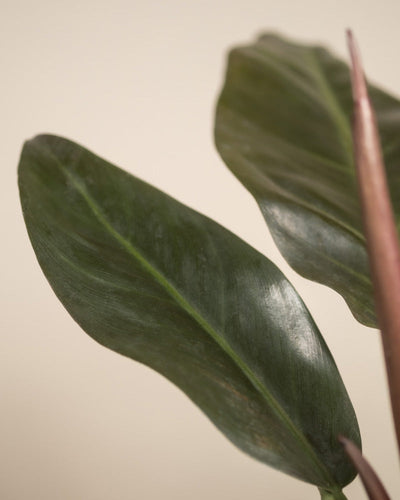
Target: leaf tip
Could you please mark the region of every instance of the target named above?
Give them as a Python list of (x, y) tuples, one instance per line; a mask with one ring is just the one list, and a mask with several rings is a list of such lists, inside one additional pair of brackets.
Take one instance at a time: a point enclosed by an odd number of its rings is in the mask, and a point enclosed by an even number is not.
[(368, 99), (367, 85), (365, 80), (361, 57), (359, 49), (354, 35), (351, 29), (347, 29), (346, 32), (348, 47), (350, 53), (351, 63), (351, 78), (352, 82), (353, 98), (356, 103), (364, 99)]
[(370, 464), (364, 457), (359, 448), (349, 439), (340, 434), (337, 439), (343, 446), (346, 453), (360, 475), (361, 480), (370, 500), (390, 500), (389, 496), (380, 479)]

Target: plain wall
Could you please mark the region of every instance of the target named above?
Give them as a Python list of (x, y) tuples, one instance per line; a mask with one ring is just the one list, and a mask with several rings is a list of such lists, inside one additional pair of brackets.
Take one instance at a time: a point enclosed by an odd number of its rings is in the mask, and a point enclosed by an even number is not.
[[(2, 238), (0, 368), (0, 499), (5, 500), (119, 500), (137, 499), (189, 500), (310, 500), (319, 496), (316, 489), (273, 470), (239, 452), (180, 391), (156, 373), (97, 345), (75, 324), (53, 294), (39, 268), (25, 230), (18, 199), (16, 171), (22, 141), (44, 131), (71, 138), (226, 226), (277, 263), (297, 288), (313, 314), (337, 362), (359, 417), (365, 451), (394, 497), (400, 494), (397, 454), (394, 441), (378, 332), (359, 326), (337, 293), (297, 276), (282, 259), (252, 198), (227, 170), (214, 149), (212, 134), (214, 105), (222, 83), (228, 47), (252, 40), (259, 32), (273, 30), (304, 41), (321, 42), (346, 58), (344, 28), (353, 28), (361, 46), (366, 70), (372, 81), (395, 93), (400, 90), (399, 35), (400, 3), (396, 0), (366, 1), (332, 0), (233, 0), (59, 1), (1, 0), (0, 5), (1, 170), (0, 197)], [(346, 491), (350, 500), (366, 499), (358, 479)]]

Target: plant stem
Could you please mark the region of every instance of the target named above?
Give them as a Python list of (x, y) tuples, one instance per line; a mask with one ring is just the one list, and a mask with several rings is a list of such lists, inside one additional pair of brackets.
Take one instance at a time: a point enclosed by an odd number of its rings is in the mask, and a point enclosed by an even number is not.
[(342, 491), (338, 490), (334, 491), (328, 491), (323, 489), (319, 489), (321, 496), (321, 500), (347, 500), (347, 498)]
[(364, 486), (370, 500), (390, 500), (389, 496), (384, 487), (380, 479), (372, 467), (364, 457), (361, 452), (354, 443), (344, 437), (340, 437), (339, 440), (344, 446), (346, 452), (353, 464), (359, 472), (361, 480)]
[(354, 105), (354, 138), (355, 156), (365, 232), (370, 263), (379, 326), (381, 330), (394, 421), (398, 444), (400, 449), (400, 253), (396, 225), (391, 204), (376, 121), (369, 97), (359, 54), (351, 32), (347, 33), (352, 62), (352, 74)]

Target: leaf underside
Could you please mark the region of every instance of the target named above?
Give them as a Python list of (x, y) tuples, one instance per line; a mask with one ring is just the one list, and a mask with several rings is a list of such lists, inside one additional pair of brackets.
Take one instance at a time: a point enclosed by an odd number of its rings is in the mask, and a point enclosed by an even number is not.
[[(256, 199), (277, 245), (289, 264), (301, 275), (331, 287), (342, 295), (356, 318), (365, 325), (376, 326), (373, 295), (359, 205), (353, 158), (351, 117), (353, 105), (350, 78), (348, 66), (322, 47), (296, 44), (276, 35), (268, 34), (260, 37), (254, 44), (232, 50), (229, 57), (225, 84), (217, 105), (215, 128), (216, 146), (225, 163)], [(400, 222), (400, 102), (371, 85), (369, 89), (376, 112), (390, 187), (398, 226)]]
[(193, 400), (229, 439), (248, 454), (289, 474), (324, 488), (335, 490), (351, 481), (356, 473), (336, 439), (340, 433), (360, 444), (359, 432), (354, 412), (332, 357), (308, 311), (294, 289), (274, 264), (224, 228), (68, 140), (53, 136), (39, 136), (24, 145), (19, 168), (20, 195), (27, 229), (39, 262), (54, 291), (71, 315), (92, 338), (117, 352), (150, 366), (173, 382)]

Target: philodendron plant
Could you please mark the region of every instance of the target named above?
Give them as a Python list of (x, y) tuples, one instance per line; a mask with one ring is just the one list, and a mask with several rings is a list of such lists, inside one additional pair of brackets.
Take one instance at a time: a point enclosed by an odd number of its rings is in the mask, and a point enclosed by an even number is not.
[[(323, 499), (345, 500), (342, 490), (359, 472), (371, 499), (388, 498), (379, 480), (360, 453), (360, 436), (355, 413), (333, 358), (307, 308), (291, 284), (272, 262), (223, 227), (67, 139), (43, 134), (25, 143), (19, 166), (19, 184), (22, 207), (29, 236), (42, 269), (59, 299), (82, 328), (99, 343), (157, 370), (184, 391), (235, 445), (260, 461), (318, 487)], [(296, 272), (333, 288), (343, 295), (355, 317), (363, 324), (381, 327), (396, 426), (400, 428), (399, 389), (400, 275), (396, 223), (400, 216), (391, 212), (376, 124), (379, 130), (392, 200), (400, 208), (400, 102), (373, 86), (367, 87), (377, 114), (374, 118), (358, 55), (351, 34), (352, 76), (347, 66), (322, 47), (298, 45), (279, 36), (267, 34), (248, 46), (237, 48), (230, 53), (225, 84), (217, 104), (215, 130), (216, 146), (226, 164), (257, 200), (278, 247)]]

